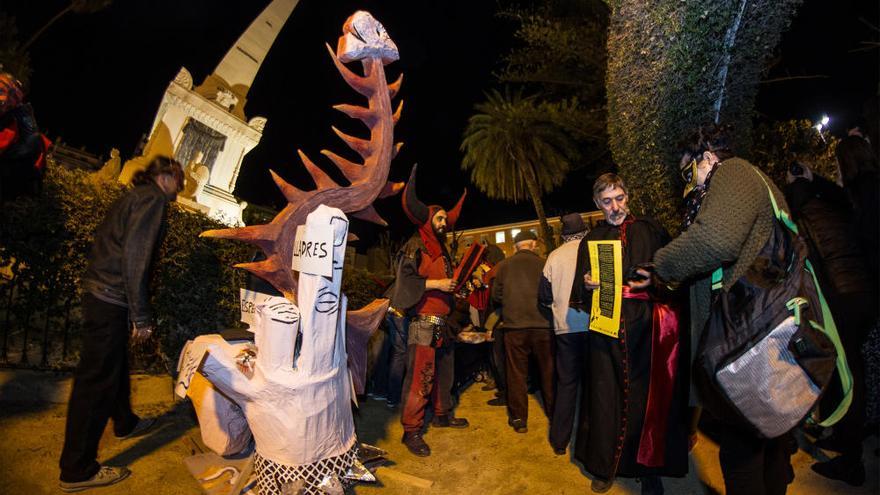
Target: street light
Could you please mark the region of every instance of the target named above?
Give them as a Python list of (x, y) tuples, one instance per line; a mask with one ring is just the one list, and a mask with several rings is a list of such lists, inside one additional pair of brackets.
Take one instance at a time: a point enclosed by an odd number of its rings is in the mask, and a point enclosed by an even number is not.
[(822, 131), (829, 125), (830, 119), (827, 115), (823, 115), (819, 122), (814, 126), (823, 142), (826, 142)]

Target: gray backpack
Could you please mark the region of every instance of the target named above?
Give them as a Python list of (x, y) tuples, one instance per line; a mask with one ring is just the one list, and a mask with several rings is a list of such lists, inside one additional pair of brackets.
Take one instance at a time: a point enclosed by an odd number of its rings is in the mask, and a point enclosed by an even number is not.
[(837, 422), (846, 412), (852, 399), (852, 379), (834, 322), (807, 256), (807, 247), (787, 213), (779, 209), (771, 190), (767, 185), (776, 220), (770, 238), (749, 270), (729, 291), (721, 291), (722, 271), (719, 267), (713, 275), (713, 301), (709, 320), (699, 342), (694, 369), (694, 381), (704, 406), (714, 415), (727, 422), (744, 426), (765, 438), (775, 438), (789, 431), (803, 420), (814, 408), (837, 368), (845, 395), (838, 407), (820, 426), (829, 426)]

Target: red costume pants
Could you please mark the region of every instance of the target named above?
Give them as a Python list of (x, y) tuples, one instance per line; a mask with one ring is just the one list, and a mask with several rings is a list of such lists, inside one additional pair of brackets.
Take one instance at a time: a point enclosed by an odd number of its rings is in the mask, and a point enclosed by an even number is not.
[(420, 432), (424, 424), (425, 411), (430, 397), (435, 416), (449, 415), (452, 409), (451, 391), (454, 375), (454, 347), (451, 341), (445, 342), (443, 346), (437, 348), (430, 346), (430, 336), (427, 340), (419, 338), (420, 334), (432, 335), (434, 325), (414, 320), (409, 327), (409, 343), (407, 351), (407, 371), (403, 386), (403, 405), (401, 421), (405, 432)]

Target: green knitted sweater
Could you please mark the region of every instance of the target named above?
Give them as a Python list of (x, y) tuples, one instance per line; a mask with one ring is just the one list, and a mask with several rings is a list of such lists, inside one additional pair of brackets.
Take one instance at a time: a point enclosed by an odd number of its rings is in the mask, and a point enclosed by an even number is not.
[[(709, 316), (711, 300), (711, 273), (720, 266), (724, 268), (723, 289), (728, 290), (745, 273), (769, 238), (774, 220), (774, 214), (767, 187), (751, 164), (741, 158), (731, 158), (720, 163), (711, 180), (710, 186), (700, 210), (691, 226), (678, 237), (654, 254), (657, 275), (669, 282), (690, 282), (691, 336), (692, 361), (701, 334)], [(770, 186), (780, 208), (789, 211), (783, 195), (766, 175), (759, 172)]]

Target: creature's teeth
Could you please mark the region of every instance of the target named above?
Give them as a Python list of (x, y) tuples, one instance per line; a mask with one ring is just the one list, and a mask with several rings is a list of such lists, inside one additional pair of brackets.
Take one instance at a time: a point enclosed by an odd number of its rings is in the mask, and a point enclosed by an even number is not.
[(363, 165), (352, 162), (328, 150), (322, 150), (321, 153), (335, 163), (349, 181), (354, 182), (360, 179), (363, 175), (366, 169)]
[(313, 163), (301, 150), (297, 150), (301, 160), (314, 180), (318, 189), (324, 189), (337, 188), (340, 186), (334, 181), (322, 170)]
[(399, 142), (394, 145), (394, 146), (392, 150), (392, 154), (391, 158), (394, 159), (398, 154), (400, 150), (404, 144), (403, 142)]
[(398, 94), (402, 84), (403, 78), (403, 74), (400, 75), (395, 82), (388, 85), (389, 93), (391, 100)]
[(302, 200), (303, 200), (307, 193), (306, 192), (295, 187), (287, 182), (272, 170), (270, 168), (270, 173), (274, 181), (281, 191), (289, 203), (296, 204)]
[(337, 69), (345, 81), (356, 91), (369, 99), (374, 93), (375, 89), (370, 83), (369, 79), (357, 75), (347, 68), (338, 58), (329, 44), (325, 44), (330, 55)]
[(404, 100), (401, 100), (398, 105), (397, 109), (393, 115), (392, 118), (393, 123), (396, 125), (400, 118), (402, 113)]
[(359, 154), (365, 159), (373, 154), (373, 150), (371, 141), (358, 138), (342, 132), (335, 127), (330, 127), (348, 146)]
[(357, 218), (375, 223), (379, 225), (384, 227), (388, 226), (387, 222), (383, 219), (381, 217), (372, 205), (364, 209), (356, 212), (352, 212), (351, 215)]
[(371, 129), (379, 120), (375, 112), (368, 108), (354, 105), (344, 104), (334, 105), (333, 108), (346, 114), (351, 118), (358, 119), (362, 121)]
[(378, 198), (383, 198), (395, 195), (402, 190), (405, 184), (402, 182), (392, 182), (388, 181), (378, 195)]

